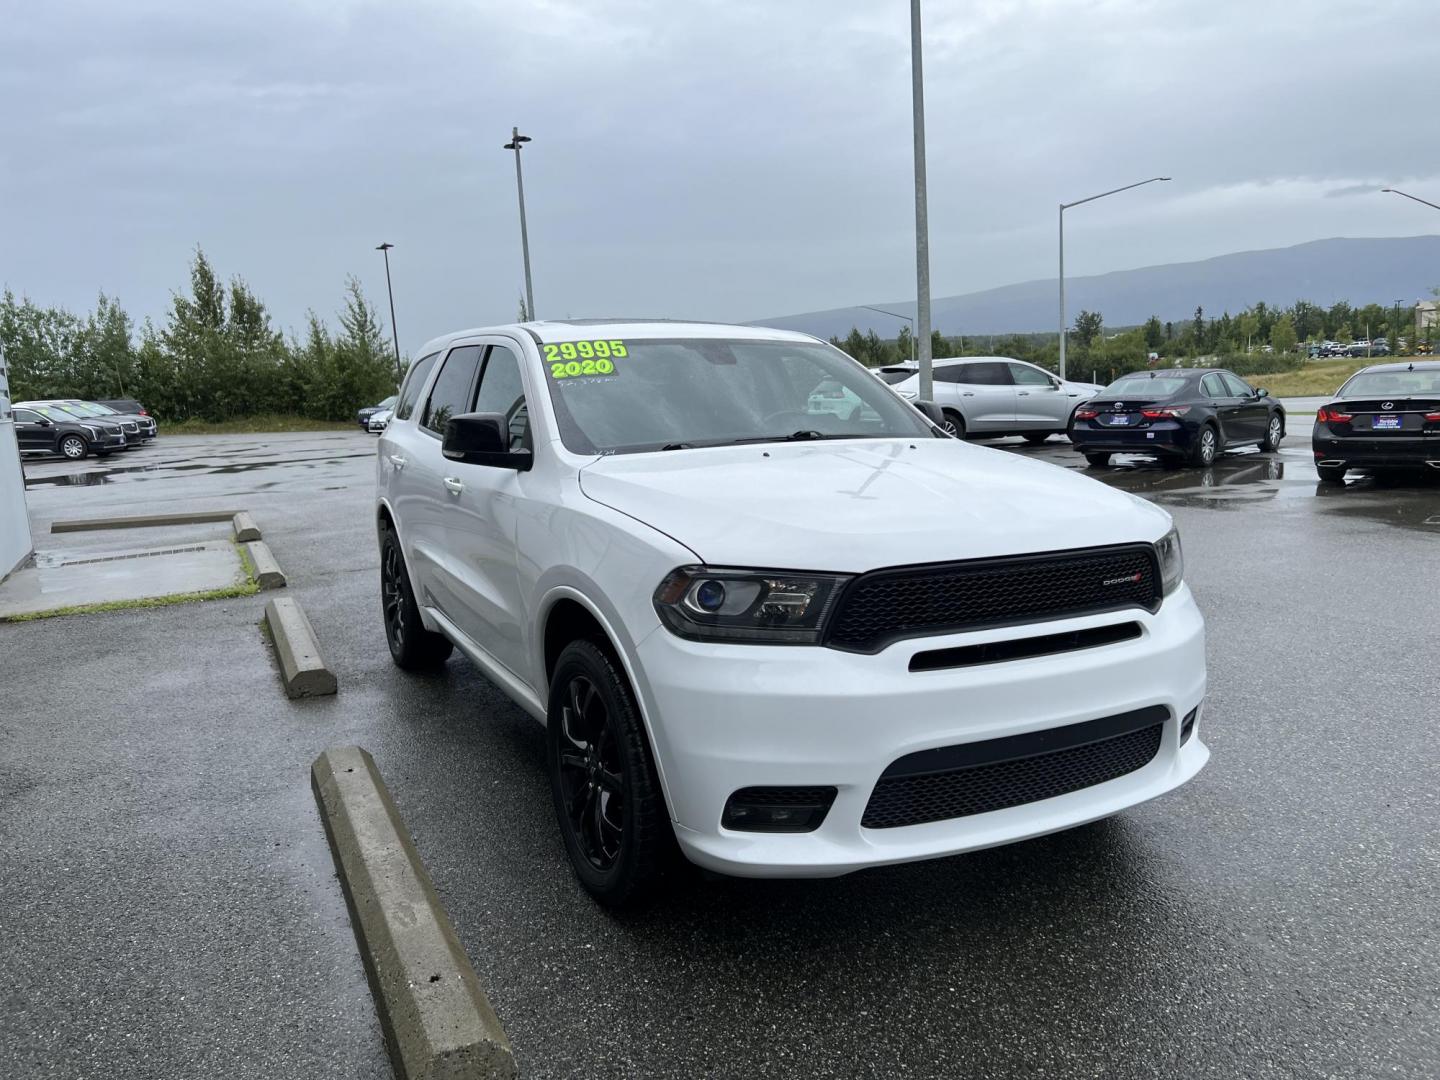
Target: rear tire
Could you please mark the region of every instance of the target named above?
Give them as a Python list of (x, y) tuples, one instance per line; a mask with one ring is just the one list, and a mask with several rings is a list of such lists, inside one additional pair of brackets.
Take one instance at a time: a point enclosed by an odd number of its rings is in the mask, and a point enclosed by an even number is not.
[(1105, 468), (1109, 466), (1111, 458), (1111, 454), (1107, 452), (1086, 452), (1084, 455), (1086, 460), (1090, 467), (1099, 468)]
[(389, 648), (395, 664), (406, 671), (433, 671), (442, 667), (453, 650), (453, 643), (444, 636), (425, 629), (414, 597), (397, 534), (388, 526), (383, 529), (381, 544), (381, 585), (382, 611)]
[(60, 454), (69, 460), (74, 461), (84, 460), (90, 452), (90, 446), (83, 437), (71, 434), (63, 437), (60, 442), (58, 448)]
[(1191, 464), (1200, 467), (1209, 467), (1213, 465), (1219, 453), (1218, 434), (1214, 426), (1207, 423), (1201, 427), (1197, 433), (1191, 449), (1189, 459)]
[(599, 903), (612, 908), (635, 906), (652, 896), (675, 856), (675, 843), (666, 805), (635, 699), (622, 669), (609, 651), (586, 639), (569, 643), (558, 657), (550, 683), (547, 717), (547, 760), (557, 821), (573, 871), (583, 888)]
[(966, 439), (966, 426), (963, 416), (953, 410), (943, 409), (944, 419), (942, 427), (947, 433), (958, 439)]
[(1264, 452), (1271, 453), (1277, 452), (1284, 437), (1284, 423), (1280, 415), (1276, 413), (1271, 416), (1268, 422), (1266, 436), (1260, 445), (1260, 449)]
[(1346, 466), (1317, 465), (1317, 471), (1321, 482), (1336, 484), (1343, 484), (1347, 470)]
[(1047, 432), (1036, 432), (1034, 433), (1024, 433), (1023, 437), (1028, 444), (1037, 446), (1045, 444), (1049, 438), (1051, 433)]

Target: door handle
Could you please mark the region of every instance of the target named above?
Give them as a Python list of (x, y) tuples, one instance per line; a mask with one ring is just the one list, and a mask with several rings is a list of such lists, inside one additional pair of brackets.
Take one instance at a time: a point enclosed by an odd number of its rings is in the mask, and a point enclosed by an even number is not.
[(975, 396), (975, 393), (971, 391), (964, 391), (961, 395), (967, 397), (971, 396)]
[(1028, 391), (1017, 391), (1017, 396), (1029, 396), (1030, 392)]
[(398, 454), (389, 454), (388, 458), (392, 465), (398, 470), (403, 469), (407, 463), (407, 459), (403, 456)]
[(455, 477), (444, 477), (443, 484), (450, 493), (457, 495), (461, 494), (464, 489), (464, 483)]

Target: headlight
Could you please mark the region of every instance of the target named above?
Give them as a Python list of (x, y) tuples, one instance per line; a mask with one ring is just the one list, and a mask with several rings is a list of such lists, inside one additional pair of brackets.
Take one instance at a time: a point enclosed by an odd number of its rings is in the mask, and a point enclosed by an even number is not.
[(654, 605), (661, 619), (673, 633), (692, 640), (776, 644), (816, 644), (820, 640), (824, 622), (848, 576), (784, 571), (717, 569), (701, 566), (689, 566), (675, 570), (664, 579), (654, 594)]
[(1160, 572), (1163, 595), (1169, 595), (1179, 586), (1183, 577), (1183, 556), (1178, 530), (1172, 528), (1155, 546)]
[(98, 438), (98, 432), (96, 428), (92, 426), (82, 424), (81, 427), (88, 432), (92, 438)]

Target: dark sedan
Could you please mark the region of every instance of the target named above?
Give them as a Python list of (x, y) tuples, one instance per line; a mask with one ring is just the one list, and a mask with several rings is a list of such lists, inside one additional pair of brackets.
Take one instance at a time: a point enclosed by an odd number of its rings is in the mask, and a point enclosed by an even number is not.
[(1264, 452), (1277, 451), (1285, 431), (1285, 409), (1263, 389), (1255, 389), (1233, 373), (1218, 369), (1170, 369), (1126, 374), (1076, 410), (1069, 434), (1072, 444), (1095, 468), (1107, 466), (1114, 452), (1155, 456), (1168, 466), (1186, 464), (1209, 467), (1223, 451), (1256, 445)]
[(1368, 471), (1425, 468), (1440, 470), (1440, 360), (1370, 365), (1351, 377), (1339, 390), (1335, 399), (1318, 409), (1311, 442), (1321, 480), (1340, 484), (1351, 467)]
[(357, 412), (357, 421), (362, 429), (368, 430), (370, 417), (375, 413), (392, 409), (397, 399), (394, 394), (375, 405), (362, 408)]

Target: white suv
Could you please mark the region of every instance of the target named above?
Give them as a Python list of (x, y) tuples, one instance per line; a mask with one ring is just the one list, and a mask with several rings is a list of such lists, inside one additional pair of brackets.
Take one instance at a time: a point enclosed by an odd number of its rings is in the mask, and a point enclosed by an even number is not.
[[(1006, 357), (965, 357), (941, 359), (933, 362), (933, 400), (943, 410), (945, 430), (957, 437), (1022, 435), (1033, 444), (1043, 443), (1053, 434), (1066, 433), (1076, 408), (1104, 389), (1100, 385), (1063, 380), (1036, 365)], [(912, 400), (918, 396), (918, 373), (914, 364), (908, 363), (881, 369), (881, 376), (902, 396)]]
[(619, 905), (648, 891), (675, 850), (709, 870), (744, 876), (824, 876), (997, 845), (1098, 819), (1182, 785), (1209, 757), (1196, 728), (1206, 684), (1202, 619), (1183, 580), (1179, 542), (1166, 512), (1073, 471), (949, 438), (852, 359), (813, 337), (768, 329), (678, 323), (562, 321), (464, 331), (431, 341), (411, 367), (379, 446), (377, 508), (385, 628), (394, 660), (405, 669), (438, 667), (455, 646), (546, 728), (555, 811), (576, 876), (601, 901)]

